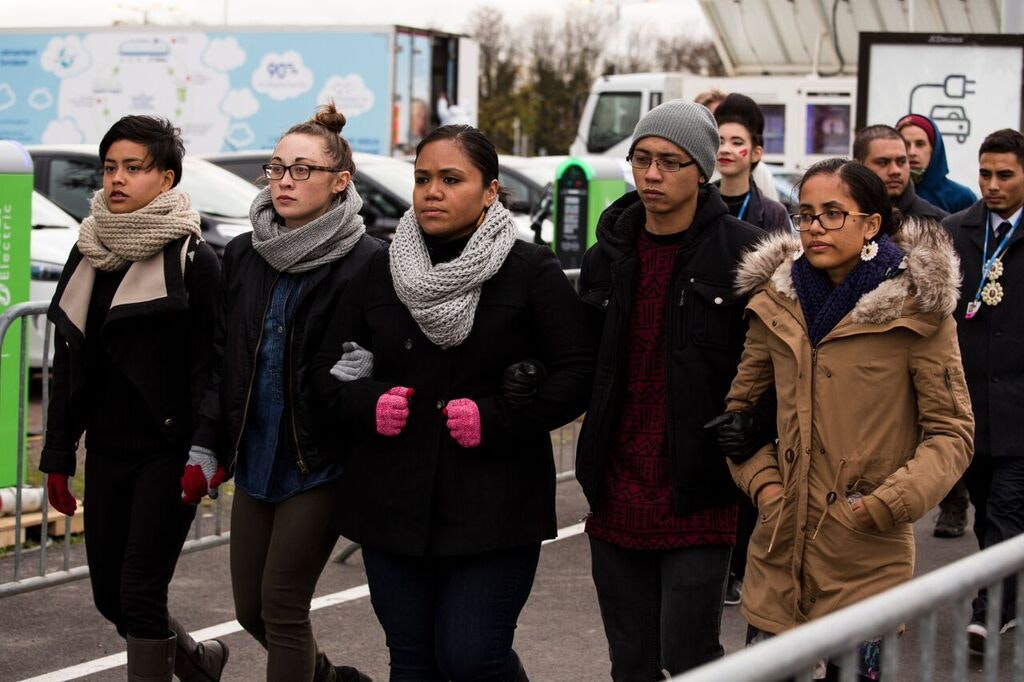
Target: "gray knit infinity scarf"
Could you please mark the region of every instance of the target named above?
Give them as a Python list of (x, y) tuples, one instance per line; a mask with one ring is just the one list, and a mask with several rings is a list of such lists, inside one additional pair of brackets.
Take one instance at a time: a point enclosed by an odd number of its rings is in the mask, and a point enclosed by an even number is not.
[(399, 222), (390, 249), (390, 268), (397, 296), (408, 309), (419, 327), (431, 342), (443, 348), (449, 348), (461, 344), (471, 331), (483, 283), (492, 277), (502, 266), (517, 237), (515, 224), (510, 213), (498, 200), (486, 212), (485, 220), (473, 234), (460, 255), (453, 260), (433, 265), (413, 208), (409, 209)]
[(186, 235), (201, 237), (199, 213), (192, 209), (190, 196), (177, 190), (170, 190), (160, 194), (147, 205), (128, 213), (110, 213), (103, 191), (98, 189), (92, 197), (89, 216), (81, 223), (78, 242), (78, 248), (91, 265), (97, 269), (114, 272), (127, 269), (132, 263), (148, 259), (162, 250), (165, 245)]
[(362, 216), (358, 213), (363, 203), (353, 184), (349, 183), (348, 188), (336, 198), (327, 212), (299, 228), (288, 228), (277, 221), (278, 217), (274, 210), (269, 187), (263, 189), (255, 198), (250, 209), (250, 218), (253, 228), (253, 248), (278, 272), (297, 273), (306, 272), (340, 259), (352, 250), (365, 232)]

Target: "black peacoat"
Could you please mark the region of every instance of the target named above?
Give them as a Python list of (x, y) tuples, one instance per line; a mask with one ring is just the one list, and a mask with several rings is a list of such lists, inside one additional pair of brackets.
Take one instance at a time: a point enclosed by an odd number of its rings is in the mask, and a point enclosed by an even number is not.
[[(409, 556), (455, 556), (520, 546), (555, 536), (554, 471), (550, 431), (575, 419), (585, 407), (591, 383), (592, 353), (585, 332), (581, 304), (550, 250), (517, 240), (499, 271), (483, 285), (471, 332), (462, 344), (445, 350), (429, 341), (395, 293), (387, 253), (382, 252), (350, 283), (313, 364), (313, 384), (322, 401), (323, 421), (338, 424), (334, 441), (346, 451), (336, 529), (346, 537), (375, 548)], [(506, 366), (530, 358), (542, 361), (548, 372), (530, 406), (514, 409), (500, 395), (501, 376)], [(443, 410), (450, 399), (470, 398), (480, 406), (482, 445), (464, 449), (449, 435)], [(396, 385), (414, 388), (407, 425), (398, 437), (386, 437), (376, 434), (375, 409), (380, 396)], [(355, 341), (375, 354), (373, 377), (341, 384), (328, 371), (339, 358), (345, 341)]]
[(975, 416), (975, 456), (1024, 457), (1024, 422), (1020, 418), (1020, 407), (1024, 402), (1024, 356), (1021, 352), (1024, 332), (1024, 225), (1016, 230), (1002, 259), (1003, 272), (998, 280), (1004, 291), (1003, 301), (994, 306), (984, 304), (972, 319), (966, 320), (966, 308), (974, 298), (980, 283), (985, 232), (989, 229), (988, 256), (992, 255), (997, 244), (988, 226), (988, 212), (983, 201), (977, 201), (974, 205), (943, 220), (942, 224), (950, 233), (961, 262), (963, 277), (960, 300), (954, 313), (965, 374)]

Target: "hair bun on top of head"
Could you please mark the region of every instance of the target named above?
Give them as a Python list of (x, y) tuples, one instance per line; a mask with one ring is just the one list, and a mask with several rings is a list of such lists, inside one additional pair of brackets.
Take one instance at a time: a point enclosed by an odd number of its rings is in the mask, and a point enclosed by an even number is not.
[(345, 116), (337, 110), (334, 100), (330, 100), (325, 104), (318, 106), (316, 112), (311, 121), (324, 127), (337, 134), (341, 133), (347, 121)]

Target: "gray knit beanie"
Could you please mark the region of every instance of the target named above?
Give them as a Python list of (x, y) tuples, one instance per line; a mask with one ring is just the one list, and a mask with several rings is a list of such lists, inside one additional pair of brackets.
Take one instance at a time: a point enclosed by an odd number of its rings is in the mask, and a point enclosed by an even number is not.
[(663, 103), (652, 109), (641, 118), (635, 128), (629, 152), (630, 156), (638, 141), (646, 137), (659, 137), (674, 143), (688, 153), (696, 162), (705, 178), (711, 178), (715, 170), (717, 154), (720, 145), (718, 127), (712, 114), (704, 105), (681, 99), (675, 99)]

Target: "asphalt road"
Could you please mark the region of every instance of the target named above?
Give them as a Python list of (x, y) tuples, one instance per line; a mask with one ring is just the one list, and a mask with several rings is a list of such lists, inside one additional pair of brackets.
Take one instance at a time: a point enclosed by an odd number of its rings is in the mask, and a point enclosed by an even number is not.
[[(589, 550), (584, 534), (572, 534), (587, 509), (576, 483), (570, 482), (558, 486), (559, 528), (570, 529), (564, 538), (544, 546), (533, 592), (520, 620), (515, 644), (532, 680), (608, 680), (607, 651), (589, 569)], [(0, 680), (23, 680), (52, 673), (42, 679), (124, 680), (124, 664), (87, 675), (71, 677), (60, 671), (124, 652), (124, 643), (93, 608), (87, 580), (0, 600)], [(364, 595), (365, 576), (358, 553), (344, 565), (330, 563), (324, 571), (317, 592), (320, 607), (311, 616), (319, 642), (334, 662), (357, 666), (377, 680), (387, 680), (387, 659), (383, 634)], [(171, 611), (192, 631), (222, 625), (232, 631), (233, 612), (228, 569), (228, 547), (222, 546), (181, 557), (171, 589)], [(975, 551), (971, 534), (955, 540), (939, 540), (931, 537), (931, 515), (918, 524), (918, 573), (930, 570)], [(232, 650), (224, 680), (262, 680), (266, 655), (245, 632), (235, 631), (223, 637)], [(745, 627), (737, 607), (726, 607), (723, 623), (723, 642), (728, 653), (742, 647)], [(936, 680), (950, 679), (951, 637), (948, 614), (943, 614), (940, 623)], [(912, 623), (901, 647), (901, 679), (916, 679), (916, 632)], [(1008, 679), (1010, 639), (1004, 635), (1003, 657)], [(980, 679), (980, 659), (972, 659), (972, 679)]]

